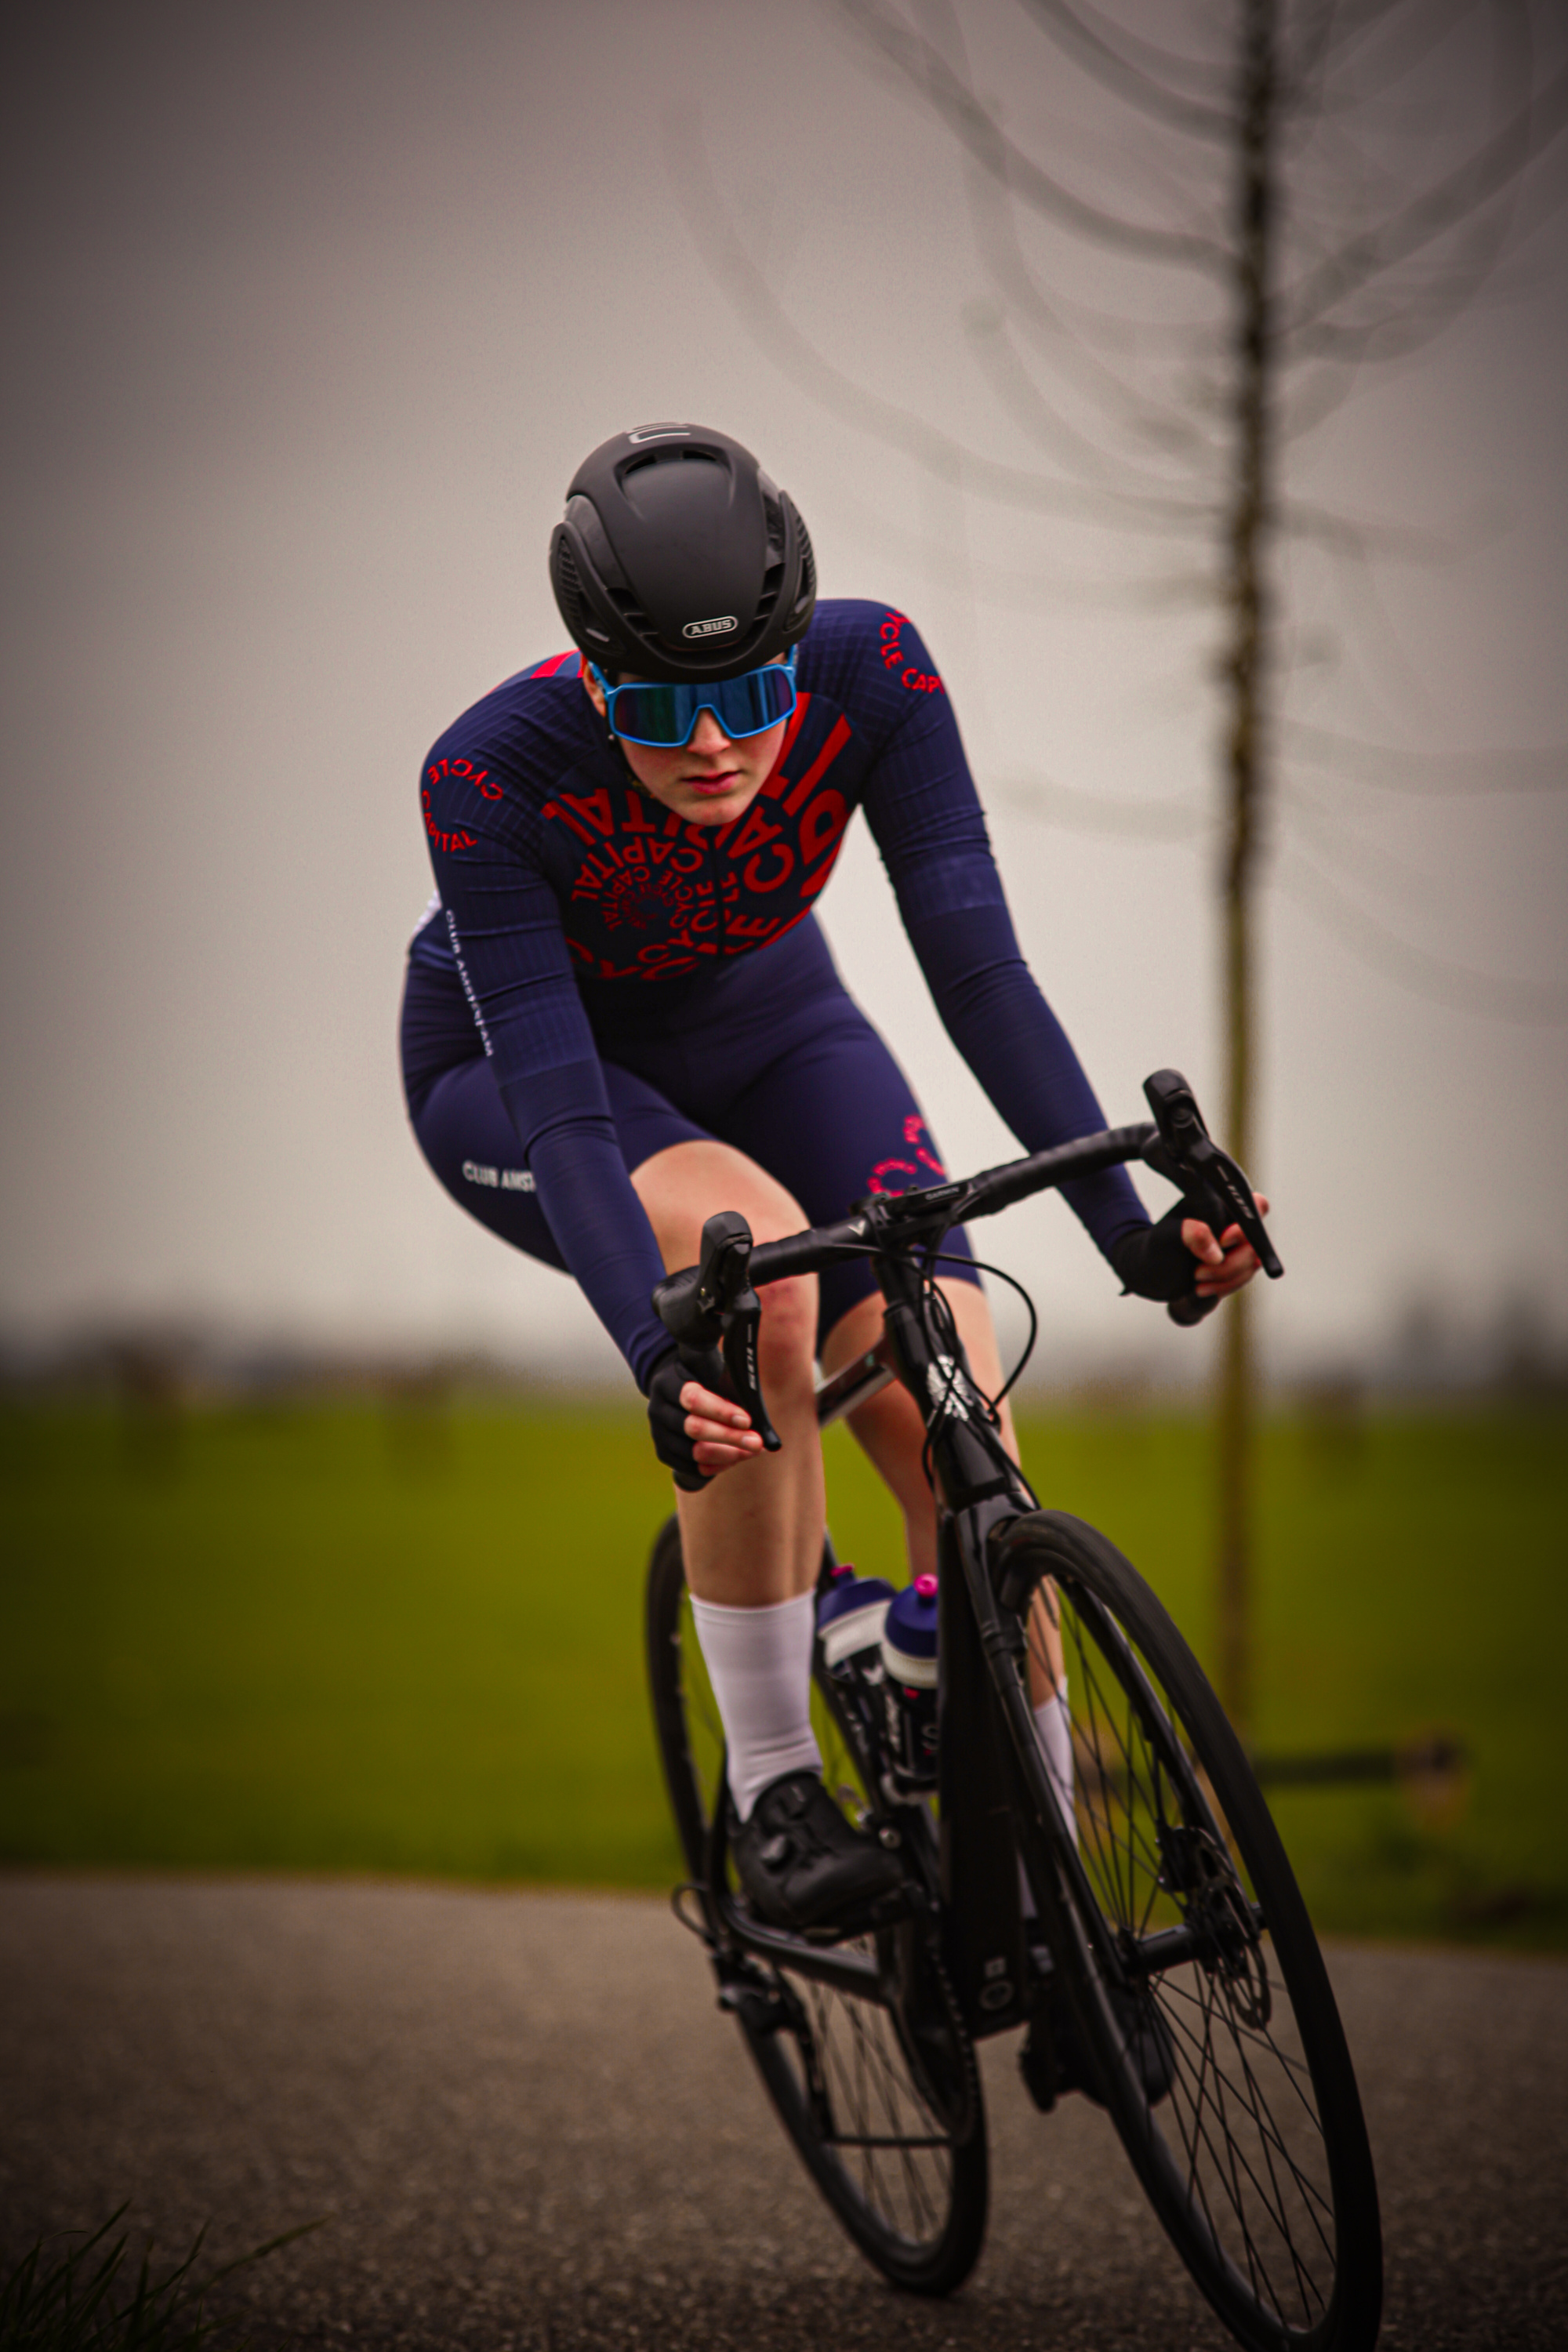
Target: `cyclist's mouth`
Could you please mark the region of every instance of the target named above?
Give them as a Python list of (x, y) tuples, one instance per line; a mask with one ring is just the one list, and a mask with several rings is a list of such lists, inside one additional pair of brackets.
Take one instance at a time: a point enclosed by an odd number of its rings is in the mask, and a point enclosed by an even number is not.
[(707, 773), (690, 776), (683, 780), (689, 788), (700, 798), (715, 798), (723, 796), (733, 791), (742, 782), (740, 770), (731, 770), (710, 774)]

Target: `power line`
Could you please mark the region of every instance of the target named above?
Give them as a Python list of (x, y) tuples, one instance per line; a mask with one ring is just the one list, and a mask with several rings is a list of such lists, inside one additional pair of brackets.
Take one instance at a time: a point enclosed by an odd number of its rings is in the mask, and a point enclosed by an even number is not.
[[(1426, 1001), (1485, 1018), (1528, 1026), (1547, 1026), (1568, 1022), (1568, 985), (1494, 975), (1433, 953), (1404, 939), (1351, 899), (1293, 844), (1268, 879), (1289, 895), (1364, 965)], [(1143, 800), (1087, 792), (1041, 778), (1017, 778), (1003, 783), (998, 797), (1024, 814), (1067, 829), (1129, 841), (1139, 838), (1193, 848), (1212, 823), (1188, 802)]]
[(1397, 936), (1349, 898), (1295, 847), (1270, 877), (1365, 964), (1389, 977), (1415, 995), (1452, 1009), (1523, 1025), (1549, 1025), (1568, 1022), (1568, 984), (1523, 981), (1487, 973), (1433, 954)]
[(1028, 777), (1004, 781), (998, 797), (1024, 813), (1075, 830), (1183, 843), (1194, 840), (1210, 828), (1212, 819), (1191, 803), (1172, 795), (1158, 799), (1107, 795), (1062, 784), (1049, 779)]
[(1549, 793), (1568, 789), (1568, 745), (1484, 748), (1466, 752), (1435, 752), (1375, 744), (1325, 728), (1287, 719), (1281, 723), (1280, 734), (1311, 764), (1342, 770), (1360, 781), (1391, 792), (1437, 796), (1479, 795), (1500, 792)]

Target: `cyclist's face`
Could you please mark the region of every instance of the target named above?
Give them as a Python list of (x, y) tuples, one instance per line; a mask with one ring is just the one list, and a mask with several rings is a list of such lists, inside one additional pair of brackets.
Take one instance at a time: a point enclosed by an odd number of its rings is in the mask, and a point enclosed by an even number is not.
[[(721, 827), (729, 824), (746, 811), (779, 756), (788, 721), (739, 740), (726, 736), (712, 710), (702, 710), (688, 744), (669, 750), (622, 740), (621, 748), (638, 783), (667, 808), (700, 825)], [(592, 678), (584, 675), (584, 686), (602, 717), (605, 709), (604, 694)]]

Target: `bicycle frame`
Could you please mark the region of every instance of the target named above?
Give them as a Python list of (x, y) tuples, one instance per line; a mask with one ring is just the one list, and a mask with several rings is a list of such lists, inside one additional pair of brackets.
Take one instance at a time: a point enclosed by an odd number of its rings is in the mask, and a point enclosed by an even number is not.
[[(1155, 1126), (1108, 1131), (964, 1180), (865, 1201), (842, 1222), (756, 1246), (742, 1216), (722, 1212), (703, 1227), (700, 1264), (666, 1277), (653, 1300), (690, 1372), (728, 1388), (770, 1449), (777, 1446), (758, 1382), (759, 1286), (854, 1254), (871, 1262), (885, 1303), (881, 1341), (818, 1390), (818, 1423), (840, 1418), (895, 1377), (918, 1405), (938, 1523), (936, 1805), (906, 1778), (882, 1738), (886, 1689), (873, 1657), (828, 1667), (819, 1644), (816, 1677), (869, 1805), (837, 1791), (862, 1825), (904, 1853), (903, 1878), (872, 1912), (799, 1933), (763, 1926), (729, 1889), (723, 1763), (713, 1791), (711, 1696), (687, 1680), (679, 1530), (660, 1534), (647, 1580), (650, 1686), (671, 1799), (697, 1900), (722, 2005), (734, 2014), (787, 2135), (848, 2235), (892, 2283), (938, 2294), (968, 2276), (982, 2242), (989, 2158), (974, 2041), (1024, 2027), (1019, 2063), (1029, 2098), (1045, 2113), (1075, 2090), (1103, 2105), (1158, 2218), (1215, 2314), (1254, 2352), (1289, 2345), (1373, 2352), (1382, 2294), (1376, 2184), (1349, 2053), (1306, 1908), (1242, 1749), (1182, 1635), (1131, 1564), (1106, 1538), (1066, 1512), (1043, 1510), (1004, 1443), (995, 1402), (976, 1391), (952, 1313), (931, 1281), (950, 1227), (1097, 1170), (1140, 1158), (1171, 1179), (1216, 1234), (1239, 1224), (1266, 1274), (1281, 1272), (1241, 1171), (1211, 1143), (1184, 1080), (1164, 1071), (1145, 1083)], [(1034, 1714), (1064, 1671), (1052, 1622), (1074, 1678), (1070, 1770)], [(1186, 1294), (1171, 1302), (1173, 1320), (1193, 1321), (1213, 1302)]]
[[(768, 1445), (777, 1445), (756, 1381), (755, 1335), (761, 1309), (752, 1284), (816, 1269), (844, 1249), (870, 1255), (885, 1303), (883, 1342), (819, 1391), (820, 1421), (840, 1418), (896, 1377), (916, 1402), (924, 1421), (939, 1516), (938, 1865), (922, 1921), (918, 1885), (874, 1927), (910, 1918), (937, 1934), (956, 2004), (973, 2040), (1025, 2023), (1035, 1994), (1026, 1942), (1058, 1949), (1100, 1914), (1068, 1824), (1053, 1805), (1044, 1820), (1022, 1772), (1037, 1737), (1022, 1675), (1026, 1609), (1002, 1602), (993, 1567), (993, 1540), (1009, 1521), (1040, 1507), (974, 1386), (955, 1330), (948, 1349), (934, 1337), (924, 1302), (930, 1262), (949, 1226), (1087, 1173), (1141, 1158), (1179, 1186), (1214, 1231), (1238, 1221), (1270, 1276), (1282, 1272), (1240, 1169), (1212, 1143), (1184, 1079), (1167, 1070), (1145, 1082), (1156, 1122), (1111, 1130), (960, 1181), (868, 1202), (846, 1223), (754, 1248), (743, 1218), (721, 1215), (705, 1227), (703, 1265), (666, 1280), (654, 1301), (693, 1370), (710, 1370), (720, 1342), (729, 1377)], [(784, 1961), (799, 1974), (892, 2009), (900, 1997), (894, 1976), (859, 1952), (761, 1924), (726, 1895), (726, 1838), (721, 1789), (710, 1824), (700, 1898), (704, 1936), (735, 1998), (745, 1998), (740, 1954)], [(1047, 1866), (1030, 1872), (1037, 1932), (1026, 1938), (1016, 1822), (1036, 1822)], [(1103, 1940), (1092, 1958), (1102, 1980), (1123, 1983), (1144, 1971), (1144, 1956)]]
[(900, 1380), (924, 1410), (939, 1511), (938, 1758), (940, 1905), (942, 1955), (959, 2011), (973, 2039), (1022, 2023), (1030, 2002), (1029, 1979), (1010, 1795), (1014, 1794), (1011, 1746), (984, 1654), (992, 1644), (1022, 1645), (1021, 1620), (1003, 1621), (984, 1563), (991, 1528), (1037, 1507), (1036, 1497), (984, 1412), (955, 1334), (956, 1358), (934, 1347), (921, 1306), (921, 1275), (906, 1254), (875, 1261), (887, 1305), (886, 1336)]
[[(942, 1955), (963, 2021), (973, 2039), (1019, 2025), (1027, 2016), (1030, 1991), (1010, 1797), (1016, 1788), (1012, 1745), (984, 1653), (994, 1643), (1022, 1643), (1022, 1622), (999, 1608), (985, 1563), (991, 1529), (1037, 1506), (1036, 1497), (986, 1417), (961, 1350), (952, 1357), (934, 1346), (921, 1308), (922, 1275), (907, 1250), (874, 1259), (887, 1307), (883, 1348), (821, 1391), (821, 1419), (834, 1420), (896, 1377), (923, 1408), (939, 1492), (941, 1580), (939, 1655), (939, 1862), (936, 1913), (923, 1924), (940, 1927)], [(700, 1899), (716, 1958), (728, 1950), (785, 1962), (797, 1973), (891, 2009), (900, 1997), (898, 1983), (864, 1955), (761, 1924), (726, 1895), (724, 1806), (715, 1803)], [(908, 1910), (876, 1924), (893, 1926)]]

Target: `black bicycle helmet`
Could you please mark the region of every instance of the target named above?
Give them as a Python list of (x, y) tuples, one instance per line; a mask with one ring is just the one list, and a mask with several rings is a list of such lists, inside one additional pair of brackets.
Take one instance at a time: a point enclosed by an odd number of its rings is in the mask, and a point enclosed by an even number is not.
[(578, 647), (602, 668), (664, 682), (718, 682), (761, 666), (786, 651), (806, 631), (816, 602), (816, 572), (809, 538), (797, 510), (742, 446), (720, 433), (686, 423), (641, 426), (602, 444), (583, 462), (569, 486), (564, 518), (552, 533), (550, 553), (551, 583), (566, 626)]

